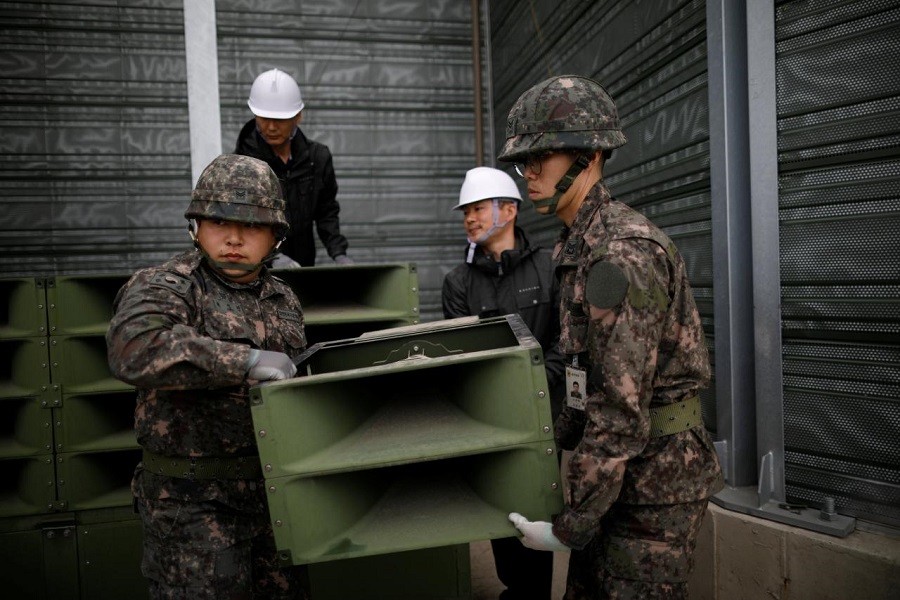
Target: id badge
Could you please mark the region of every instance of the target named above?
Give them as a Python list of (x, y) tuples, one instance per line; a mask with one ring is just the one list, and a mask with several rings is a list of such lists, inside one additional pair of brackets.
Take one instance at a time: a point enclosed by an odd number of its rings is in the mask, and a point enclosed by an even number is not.
[(565, 373), (566, 375), (566, 403), (568, 407), (580, 410), (584, 410), (585, 406), (586, 387), (586, 370), (582, 368), (567, 365)]

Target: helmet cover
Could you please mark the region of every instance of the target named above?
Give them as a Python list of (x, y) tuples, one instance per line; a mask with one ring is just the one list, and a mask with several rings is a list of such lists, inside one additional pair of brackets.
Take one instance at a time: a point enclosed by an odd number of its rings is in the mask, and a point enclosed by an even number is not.
[(285, 205), (279, 180), (267, 163), (251, 157), (224, 153), (212, 161), (202, 172), (192, 193), (191, 201), (185, 215), (186, 219), (214, 219), (259, 225), (273, 226), (277, 239), (286, 235), (290, 227), (285, 215)]
[(626, 137), (622, 131), (614, 101), (600, 84), (591, 79), (576, 75), (566, 75), (549, 78), (527, 90), (518, 99), (508, 114), (506, 130), (506, 141), (497, 159), (504, 161), (516, 161), (530, 154), (552, 151), (591, 151), (612, 149), (626, 144)]

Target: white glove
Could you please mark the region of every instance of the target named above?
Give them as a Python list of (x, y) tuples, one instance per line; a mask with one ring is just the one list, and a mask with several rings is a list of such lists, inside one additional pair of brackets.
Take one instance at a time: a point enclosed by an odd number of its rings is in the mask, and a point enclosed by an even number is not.
[(523, 545), (531, 549), (556, 552), (561, 551), (569, 552), (571, 548), (562, 543), (552, 532), (552, 524), (544, 521), (538, 521), (534, 522), (528, 521), (525, 517), (518, 513), (513, 512), (509, 514), (508, 518), (513, 524), (523, 535), (520, 540)]
[(296, 373), (296, 368), (289, 356), (285, 353), (265, 350), (251, 349), (248, 365), (248, 378), (259, 381), (280, 380), (292, 378)]

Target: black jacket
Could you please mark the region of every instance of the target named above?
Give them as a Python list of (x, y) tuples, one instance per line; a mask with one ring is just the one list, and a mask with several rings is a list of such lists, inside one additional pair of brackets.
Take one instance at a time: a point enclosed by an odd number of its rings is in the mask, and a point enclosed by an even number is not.
[(478, 247), (471, 264), (464, 263), (456, 267), (446, 275), (443, 282), (442, 297), (443, 312), (445, 319), (472, 315), (486, 317), (518, 313), (542, 347), (550, 392), (554, 421), (559, 411), (564, 390), (564, 358), (557, 346), (560, 331), (559, 322), (559, 290), (551, 252), (530, 245), (523, 231), (516, 226), (516, 248), (501, 253), (501, 263), (497, 263)]
[(332, 156), (327, 146), (307, 139), (300, 130), (291, 142), (291, 158), (286, 165), (257, 132), (255, 119), (251, 119), (242, 129), (236, 142), (235, 153), (261, 159), (268, 163), (280, 180), (287, 205), (287, 217), (291, 227), (291, 232), (281, 247), (281, 252), (304, 266), (314, 266), (316, 253), (313, 235), (313, 222), (324, 247), (331, 258), (347, 253), (348, 242), (340, 232), (339, 221), (339, 205), (336, 198), (338, 188), (332, 162)]

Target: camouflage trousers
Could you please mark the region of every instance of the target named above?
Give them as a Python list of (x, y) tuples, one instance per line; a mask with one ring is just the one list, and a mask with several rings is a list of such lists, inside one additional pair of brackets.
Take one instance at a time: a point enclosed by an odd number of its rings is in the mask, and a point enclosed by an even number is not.
[(137, 499), (143, 527), (143, 545), (142, 574), (149, 579), (151, 600), (192, 600), (309, 599), (309, 582), (306, 567), (279, 568), (271, 525), (265, 512), (247, 514), (216, 502), (185, 502), (171, 499), (159, 500)]
[(693, 554), (702, 520), (709, 500), (702, 501), (670, 505), (636, 505), (614, 504), (603, 518), (597, 535), (585, 549), (571, 552), (565, 600), (688, 600), (687, 580), (693, 565)]

